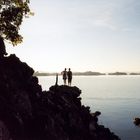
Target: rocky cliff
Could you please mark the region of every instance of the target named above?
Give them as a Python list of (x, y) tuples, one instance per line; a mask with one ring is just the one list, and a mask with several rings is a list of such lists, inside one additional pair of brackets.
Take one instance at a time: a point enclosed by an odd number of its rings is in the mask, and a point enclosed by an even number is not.
[(59, 86), (54, 86), (50, 87), (49, 91), (42, 91), (41, 87), (38, 83), (37, 77), (33, 76), (34, 70), (25, 63), (21, 62), (15, 55), (11, 55), (8, 57), (3, 57), (0, 61), (0, 137), (4, 140), (119, 140), (118, 136), (117, 136), (108, 129), (103, 126), (98, 124), (98, 115), (100, 115), (100, 112), (91, 113), (90, 108), (85, 106), (81, 104), (81, 100), (80, 96), (81, 92), (77, 87)]

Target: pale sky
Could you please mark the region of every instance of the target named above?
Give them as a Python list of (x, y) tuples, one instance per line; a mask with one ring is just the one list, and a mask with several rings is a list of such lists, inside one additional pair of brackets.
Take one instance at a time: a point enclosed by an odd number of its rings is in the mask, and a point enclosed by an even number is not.
[(21, 34), (23, 35), (24, 39), (23, 43), (15, 47), (13, 47), (7, 44), (7, 49), (8, 53), (15, 53), (21, 60), (25, 62), (32, 67), (37, 71), (56, 72), (62, 71), (65, 67), (68, 68), (70, 67), (73, 71), (85, 71), (92, 70), (90, 71), (109, 72), (121, 71), (132, 72), (140, 72), (140, 0), (31, 0), (31, 8), (35, 15), (29, 18), (25, 19), (21, 27)]

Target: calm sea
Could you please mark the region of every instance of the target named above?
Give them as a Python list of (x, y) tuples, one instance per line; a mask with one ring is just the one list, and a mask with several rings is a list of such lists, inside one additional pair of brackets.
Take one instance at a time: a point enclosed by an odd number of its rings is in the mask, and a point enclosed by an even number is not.
[[(136, 117), (140, 117), (140, 76), (75, 76), (74, 78), (73, 76), (73, 81), (72, 85), (75, 86), (79, 87), (82, 91), (81, 98), (82, 96), (82, 103), (87, 106), (90, 106), (91, 110), (91, 112), (100, 111), (101, 111), (101, 115), (99, 118), (99, 123), (104, 125), (104, 126), (109, 128), (123, 140), (140, 140), (140, 127), (136, 127), (133, 123), (133, 119)], [(39, 77), (39, 81), (42, 86), (43, 90), (48, 90), (50, 86), (55, 84), (55, 77), (53, 76), (48, 76), (44, 77)], [(63, 84), (62, 78), (60, 75), (58, 81), (59, 85)]]

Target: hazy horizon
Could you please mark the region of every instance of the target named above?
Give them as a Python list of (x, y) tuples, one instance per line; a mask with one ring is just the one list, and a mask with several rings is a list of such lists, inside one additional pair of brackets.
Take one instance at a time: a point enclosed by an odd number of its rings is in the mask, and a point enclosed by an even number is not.
[[(73, 73), (77, 73), (78, 72), (78, 73), (91, 72), (96, 72), (108, 74), (108, 73), (112, 73), (121, 72), (119, 73), (123, 72), (128, 74), (131, 73), (140, 73), (140, 71), (135, 72), (137, 71), (133, 72), (135, 71), (110, 71), (106, 72), (100, 71), (95, 71), (85, 70), (87, 71), (72, 71)], [(51, 73), (49, 74), (54, 73), (60, 73), (64, 70), (60, 71), (36, 71), (34, 72), (45, 73)]]
[(103, 72), (114, 72), (118, 71), (131, 72), (139, 72), (140, 70), (140, 29), (140, 0), (119, 0), (115, 1), (109, 0), (74, 0), (68, 1), (62, 0), (56, 1), (58, 0), (46, 0), (42, 1), (36, 0), (30, 0), (31, 4), (31, 8), (35, 15), (31, 17), (24, 20), (21, 29), (21, 33), (24, 38), (24, 42), (16, 47), (13, 47), (7, 44), (7, 53), (14, 53), (23, 61), (24, 61), (32, 67), (37, 71), (48, 71), (53, 72), (62, 71), (65, 67), (68, 68), (70, 67), (73, 71), (87, 71), (87, 70)]

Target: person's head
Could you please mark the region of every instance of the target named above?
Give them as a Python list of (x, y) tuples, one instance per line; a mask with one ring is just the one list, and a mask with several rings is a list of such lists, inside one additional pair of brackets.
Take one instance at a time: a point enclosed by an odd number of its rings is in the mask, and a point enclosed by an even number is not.
[(66, 67), (64, 70), (66, 71)]
[(69, 67), (69, 72), (71, 70)]

